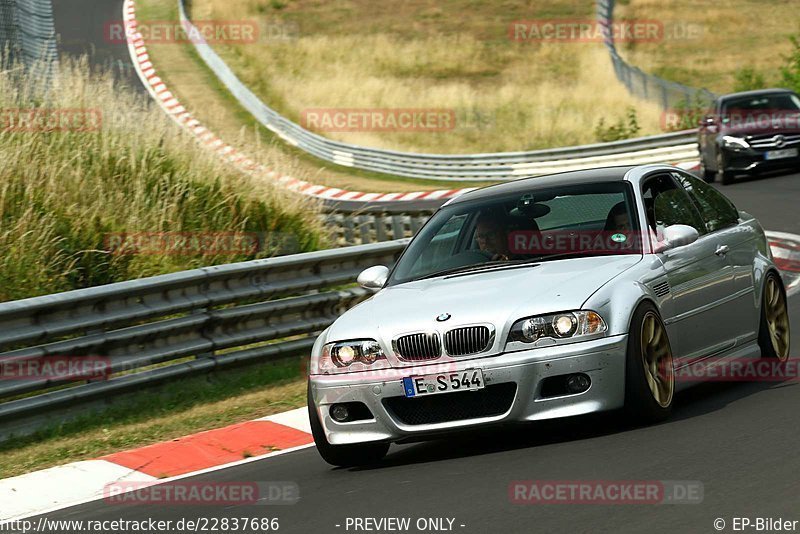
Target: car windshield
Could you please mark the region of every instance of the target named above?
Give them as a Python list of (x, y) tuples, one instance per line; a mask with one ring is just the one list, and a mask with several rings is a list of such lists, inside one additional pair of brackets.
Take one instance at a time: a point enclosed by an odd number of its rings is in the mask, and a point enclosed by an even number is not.
[(615, 254), (639, 254), (641, 249), (635, 235), (638, 225), (630, 188), (626, 182), (615, 181), (534, 189), (502, 195), (488, 195), (484, 198), (450, 205), (437, 212), (414, 239), (401, 257), (390, 278), (389, 285), (438, 276), (468, 274), (489, 270), (531, 266), (539, 262), (572, 257)]
[(764, 112), (773, 112), (794, 113), (800, 112), (800, 97), (791, 93), (778, 93), (776, 94), (733, 98), (723, 101), (722, 110), (723, 115), (734, 114), (748, 114)]

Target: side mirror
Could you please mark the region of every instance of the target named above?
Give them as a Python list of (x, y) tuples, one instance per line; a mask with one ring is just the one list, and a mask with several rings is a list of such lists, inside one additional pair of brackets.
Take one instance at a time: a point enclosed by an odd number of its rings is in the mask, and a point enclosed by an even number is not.
[(712, 125), (716, 124), (716, 119), (714, 115), (712, 114), (708, 114), (703, 117), (701, 121), (701, 125), (709, 126)]
[(370, 267), (360, 273), (357, 278), (357, 283), (365, 289), (376, 290), (381, 289), (385, 284), (388, 278), (389, 273), (389, 269), (381, 265)]
[(667, 227), (663, 230), (663, 241), (661, 241), (658, 251), (662, 252), (693, 243), (699, 238), (699, 231), (692, 226), (680, 224), (675, 224)]

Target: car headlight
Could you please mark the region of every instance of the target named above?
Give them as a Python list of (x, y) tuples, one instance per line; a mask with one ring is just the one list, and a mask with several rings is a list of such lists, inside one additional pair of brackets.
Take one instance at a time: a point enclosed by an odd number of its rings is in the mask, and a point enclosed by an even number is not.
[(367, 371), (389, 367), (385, 354), (377, 341), (370, 339), (363, 339), (331, 343), (323, 346), (321, 355), (317, 358), (312, 357), (310, 374), (326, 374), (347, 373), (363, 371)]
[(722, 137), (723, 147), (726, 148), (730, 148), (736, 150), (749, 149), (750, 145), (745, 139), (733, 136), (726, 135)]
[(508, 337), (508, 342), (534, 343), (541, 338), (564, 339), (571, 339), (605, 333), (608, 328), (602, 317), (594, 311), (570, 311), (558, 313), (524, 318), (517, 321), (513, 324)]

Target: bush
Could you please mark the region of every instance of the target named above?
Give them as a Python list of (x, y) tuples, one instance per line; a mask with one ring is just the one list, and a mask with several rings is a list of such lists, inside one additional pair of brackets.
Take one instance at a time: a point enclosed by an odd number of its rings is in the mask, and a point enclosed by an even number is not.
[(694, 98), (685, 98), (677, 102), (674, 107), (665, 112), (665, 118), (663, 122), (664, 130), (668, 132), (697, 128), (704, 116), (713, 112), (713, 107), (709, 101), (702, 97), (700, 93), (695, 93)]
[(781, 85), (786, 88), (800, 93), (800, 41), (797, 36), (793, 35), (790, 38), (793, 48), (790, 54), (784, 58), (787, 64), (781, 68)]
[[(101, 119), (100, 127), (91, 131), (23, 131), (0, 124), (0, 250), (0, 300), (16, 299), (205, 266), (316, 249), (326, 244), (316, 204), (236, 172), (200, 146), (143, 97), (115, 84), (108, 74), (89, 75), (85, 61), (74, 64), (64, 63), (51, 89), (42, 92), (27, 79), (0, 74), (0, 110), (92, 109)], [(220, 253), (124, 255), (112, 253), (104, 247), (108, 234), (140, 232), (250, 232), (264, 234), (269, 242), (291, 242), (291, 246), (272, 245), (232, 256), (229, 249)]]
[(614, 124), (606, 126), (604, 118), (600, 118), (594, 130), (596, 139), (600, 142), (608, 142), (632, 138), (636, 136), (641, 129), (638, 123), (636, 110), (632, 107), (628, 107), (624, 118), (621, 118)]

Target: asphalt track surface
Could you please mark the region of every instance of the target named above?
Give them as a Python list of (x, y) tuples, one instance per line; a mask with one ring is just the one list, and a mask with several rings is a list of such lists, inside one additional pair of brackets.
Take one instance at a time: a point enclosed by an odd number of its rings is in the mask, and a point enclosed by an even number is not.
[[(719, 517), (726, 521), (725, 531), (731, 531), (732, 517), (767, 517), (800, 520), (800, 455), (796, 453), (800, 436), (797, 413), (800, 409), (800, 384), (791, 381), (780, 383), (705, 383), (676, 395), (673, 417), (665, 423), (646, 427), (630, 426), (621, 415), (612, 413), (539, 423), (511, 429), (496, 429), (430, 442), (393, 446), (384, 462), (372, 468), (334, 469), (322, 461), (313, 447), (196, 476), (189, 480), (202, 482), (290, 481), (299, 485), (301, 499), (297, 504), (282, 506), (187, 506), (110, 504), (101, 500), (47, 514), (50, 519), (171, 519), (209, 517), (278, 517), (281, 532), (328, 533), (356, 531), (344, 528), (348, 517), (410, 517), (413, 525), (418, 518), (455, 518), (453, 531), (466, 533), (523, 532), (716, 532), (712, 522)], [(511, 504), (508, 494), (510, 482), (520, 480), (699, 480), (703, 485), (703, 503), (649, 505)], [(797, 201), (800, 197), (800, 175), (794, 174), (744, 181), (722, 188), (737, 205), (758, 217), (767, 229), (800, 233)], [(800, 333), (800, 298), (789, 299), (792, 332)], [(800, 345), (795, 334), (793, 356)]]

